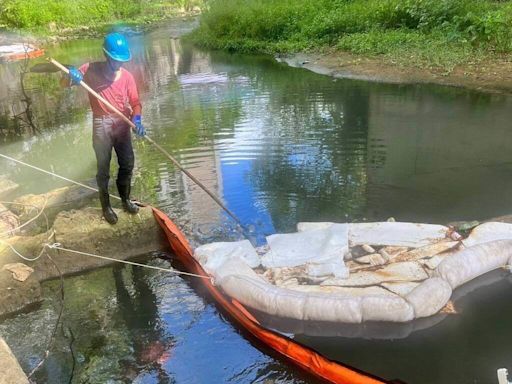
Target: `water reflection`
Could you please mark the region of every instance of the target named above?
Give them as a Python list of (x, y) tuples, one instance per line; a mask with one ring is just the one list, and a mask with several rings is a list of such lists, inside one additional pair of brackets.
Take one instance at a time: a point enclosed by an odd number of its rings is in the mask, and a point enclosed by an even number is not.
[(112, 269), (116, 290), (117, 308), (120, 316), (124, 321), (132, 341), (133, 355), (132, 359), (125, 359), (120, 361), (125, 376), (125, 383), (131, 383), (138, 376), (142, 374), (155, 377), (158, 383), (167, 384), (174, 382), (165, 370), (164, 365), (171, 355), (174, 342), (172, 336), (167, 336), (158, 314), (157, 299), (149, 285), (142, 269), (138, 267), (131, 267), (131, 274), (134, 294), (130, 294), (123, 278), (122, 267), (117, 266)]
[[(397, 86), (338, 80), (278, 64), (272, 58), (201, 51), (172, 38), (165, 28), (150, 34), (131, 36), (135, 57), (129, 67), (139, 83), (148, 133), (226, 203), (261, 243), (268, 233), (294, 231), (297, 221), (341, 221), (395, 219), (431, 222), (484, 218), (509, 213), (512, 179), (509, 120), (512, 98), (430, 86)], [(79, 298), (68, 310), (84, 337), (76, 344), (84, 361), (77, 375), (105, 380), (165, 380), (180, 382), (260, 382), (264, 379), (293, 383), (307, 381), (287, 367), (254, 349), (220, 314), (182, 279), (138, 276), (135, 270), (107, 271), (72, 281), (81, 288)], [(420, 383), (422, 375), (433, 382), (466, 382), (491, 376), (483, 372), (507, 355), (486, 341), (497, 338), (508, 340), (511, 334), (500, 325), (490, 330), (485, 324), (488, 318), (470, 310), (455, 317), (432, 318), (432, 323), (414, 323), (398, 328), (376, 341), (376, 333), (368, 327), (332, 331), (337, 337), (299, 336), (302, 340), (345, 362), (390, 377), (402, 377)], [(78, 88), (64, 92), (58, 88), (56, 75), (31, 75), (31, 91), (42, 135), (3, 143), (0, 151), (74, 179), (87, 180), (94, 176), (95, 163), (90, 136), (91, 119), (86, 94)], [(239, 238), (232, 222), (206, 194), (144, 142), (136, 141), (135, 197), (164, 209), (195, 243)], [(65, 43), (50, 49), (50, 54), (65, 63), (76, 64), (101, 59), (100, 39)], [(0, 169), (20, 184), (22, 193), (42, 192), (62, 184), (1, 160)], [(16, 63), (0, 67), (0, 80), (10, 90), (0, 89), (0, 124), (9, 119), (11, 102), (20, 98), (16, 83)], [(474, 366), (461, 380), (446, 361), (454, 355), (465, 359)], [(474, 343), (457, 341), (455, 335), (466, 340), (464, 332), (481, 333)], [(485, 306), (505, 302), (493, 288), (496, 300), (489, 294)], [(19, 356), (31, 356), (35, 353), (23, 347), (16, 351)], [(43, 325), (49, 321), (39, 312), (31, 315)], [(422, 361), (429, 361), (428, 373), (416, 368)], [(503, 288), (504, 276), (489, 286)], [(301, 324), (292, 331), (312, 334)], [(447, 349), (443, 337), (454, 342), (454, 348)], [(167, 354), (171, 354), (155, 365), (149, 363)], [(52, 364), (64, 367), (63, 357)], [(456, 328), (466, 320), (472, 326)], [(55, 375), (57, 382), (66, 375), (50, 373)], [(83, 308), (88, 308), (84, 317), (79, 316)], [(487, 289), (481, 286), (472, 295)], [(489, 320), (501, 322), (496, 315)]]

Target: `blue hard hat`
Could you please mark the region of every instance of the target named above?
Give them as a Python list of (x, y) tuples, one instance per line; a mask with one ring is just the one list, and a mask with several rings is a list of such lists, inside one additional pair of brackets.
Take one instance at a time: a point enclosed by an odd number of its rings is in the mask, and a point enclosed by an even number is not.
[(110, 33), (105, 37), (103, 47), (104, 52), (112, 59), (116, 61), (125, 62), (129, 61), (131, 58), (131, 54), (129, 48), (128, 43), (126, 39), (122, 34), (118, 33)]

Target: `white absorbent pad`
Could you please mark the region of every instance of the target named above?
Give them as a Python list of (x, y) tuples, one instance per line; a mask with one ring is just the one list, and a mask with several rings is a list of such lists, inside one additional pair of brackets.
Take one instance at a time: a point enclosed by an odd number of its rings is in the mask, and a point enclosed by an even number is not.
[(484, 243), (466, 248), (444, 259), (438, 266), (436, 270), (436, 274), (448, 282), (453, 289), (477, 277), (500, 267), (506, 266), (512, 256), (512, 240), (498, 240), (490, 242)]
[(338, 224), (331, 222), (300, 222), (297, 224), (297, 228), (298, 232), (303, 232), (312, 230), (323, 229), (327, 229), (334, 225), (348, 225), (346, 224)]
[(479, 244), (496, 240), (512, 240), (512, 224), (506, 223), (494, 222), (482, 223), (484, 224), (479, 225), (473, 229), (467, 239), (462, 241), (465, 246), (468, 247)]
[(261, 280), (241, 275), (229, 275), (219, 281), (220, 286), (230, 296), (235, 298), (242, 304), (274, 316), (302, 320), (326, 321), (352, 323), (358, 323), (362, 322), (361, 298), (355, 297), (298, 292), (274, 286)]
[(308, 276), (314, 278), (318, 278), (334, 276), (335, 278), (344, 279), (349, 278), (349, 269), (345, 266), (344, 261), (340, 257), (336, 257), (332, 262), (318, 263), (307, 263), (305, 271)]
[(376, 222), (374, 223), (355, 223), (349, 224), (349, 240), (350, 246), (359, 245), (401, 246), (417, 248), (438, 242), (446, 238), (450, 228), (441, 225), (395, 222)]
[(266, 268), (281, 267), (292, 267), (305, 264), (309, 262), (319, 264), (339, 261), (343, 263), (343, 259), (348, 252), (348, 225), (344, 224), (334, 224), (326, 228), (306, 231), (297, 233), (287, 234), (277, 234), (266, 237), (270, 250), (262, 258), (261, 262)]
[(206, 244), (195, 249), (194, 255), (195, 259), (199, 261), (208, 274), (215, 275), (216, 270), (223, 264), (233, 258), (237, 257), (244, 261), (249, 267), (254, 268), (260, 265), (260, 258), (248, 239), (243, 241), (233, 242), (221, 242)]
[(434, 277), (427, 279), (406, 295), (405, 299), (412, 305), (415, 314), (415, 318), (427, 317), (435, 314), (441, 310), (448, 302), (452, 293), (452, 289), (449, 283), (442, 279)]

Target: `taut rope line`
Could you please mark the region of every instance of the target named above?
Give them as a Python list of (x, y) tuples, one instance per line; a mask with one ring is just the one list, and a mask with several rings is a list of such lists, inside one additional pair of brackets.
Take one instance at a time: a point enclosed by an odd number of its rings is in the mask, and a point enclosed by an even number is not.
[[(59, 175), (55, 173), (35, 166), (13, 158), (9, 156), (0, 153), (0, 157), (2, 157), (8, 160), (13, 161), (15, 162), (44, 173), (58, 178), (72, 183), (93, 191), (98, 192), (98, 189), (76, 181), (70, 179)], [(119, 200), (120, 200), (120, 197), (114, 195), (110, 195), (110, 196)]]
[(179, 271), (172, 269), (165, 268), (154, 266), (123, 260), (112, 258), (105, 256), (98, 255), (86, 252), (78, 251), (62, 247), (60, 243), (55, 243), (51, 244), (46, 244), (46, 247), (72, 253), (78, 254), (110, 261), (142, 267), (166, 272), (173, 273), (206, 279), (211, 280), (210, 276), (196, 274), (185, 272)]

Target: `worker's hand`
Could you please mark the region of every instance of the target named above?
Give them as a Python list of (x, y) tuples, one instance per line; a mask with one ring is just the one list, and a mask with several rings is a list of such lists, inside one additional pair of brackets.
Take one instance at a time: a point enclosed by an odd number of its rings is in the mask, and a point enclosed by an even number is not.
[(83, 74), (75, 67), (71, 66), (68, 68), (69, 72), (69, 76), (71, 83), (71, 85), (79, 85), (82, 80), (83, 80)]
[(142, 124), (142, 120), (141, 115), (135, 115), (132, 117), (132, 121), (135, 125), (135, 132), (138, 136), (143, 137), (145, 136), (145, 130)]

